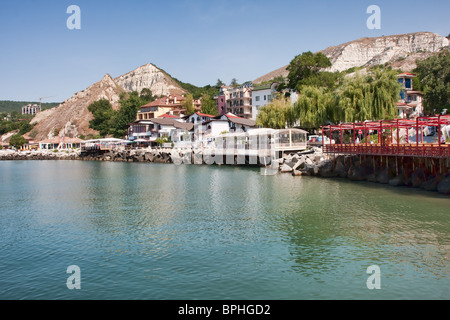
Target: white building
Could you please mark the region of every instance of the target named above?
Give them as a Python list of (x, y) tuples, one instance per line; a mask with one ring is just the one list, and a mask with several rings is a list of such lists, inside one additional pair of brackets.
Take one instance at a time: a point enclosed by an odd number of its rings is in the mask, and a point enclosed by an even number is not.
[[(256, 86), (254, 87), (252, 93), (252, 115), (251, 119), (256, 120), (258, 114), (261, 107), (263, 107), (271, 103), (275, 99), (277, 98), (277, 87), (280, 83), (275, 82), (266, 85)], [(294, 90), (289, 91), (290, 97), (291, 103), (292, 104), (296, 103), (298, 99), (298, 94)], [(288, 91), (284, 91), (283, 94), (287, 93)]]

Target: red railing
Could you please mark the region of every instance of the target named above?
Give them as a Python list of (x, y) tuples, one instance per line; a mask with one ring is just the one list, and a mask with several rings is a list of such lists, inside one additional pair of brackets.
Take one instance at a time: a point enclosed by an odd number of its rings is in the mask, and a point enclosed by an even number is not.
[(397, 156), (417, 157), (438, 158), (450, 158), (450, 145), (425, 144), (403, 144), (397, 145), (391, 144), (387, 145), (373, 144), (334, 144), (330, 145), (324, 144), (323, 149), (324, 153), (338, 154), (361, 155)]

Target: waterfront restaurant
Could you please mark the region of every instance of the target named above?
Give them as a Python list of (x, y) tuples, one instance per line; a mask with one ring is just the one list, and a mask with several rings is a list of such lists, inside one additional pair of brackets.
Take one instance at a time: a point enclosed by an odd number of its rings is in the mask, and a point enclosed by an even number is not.
[(292, 128), (279, 130), (267, 128), (261, 128), (259, 129), (254, 129), (247, 132), (225, 134), (215, 137), (214, 142), (216, 148), (223, 148), (225, 154), (232, 154), (236, 155), (241, 154), (248, 156), (271, 157), (273, 159), (280, 159), (287, 153), (302, 151), (307, 150), (307, 131)]
[(96, 139), (83, 141), (81, 144), (81, 151), (83, 152), (96, 151), (108, 151), (120, 149), (124, 149), (126, 145), (127, 145), (131, 142), (130, 141), (121, 139), (113, 138), (107, 138), (103, 139)]
[(63, 149), (63, 150), (75, 148), (81, 148), (81, 143), (85, 141), (78, 138), (65, 138), (55, 137), (55, 138), (44, 140), (40, 142), (39, 143), (39, 149), (44, 150), (50, 150)]

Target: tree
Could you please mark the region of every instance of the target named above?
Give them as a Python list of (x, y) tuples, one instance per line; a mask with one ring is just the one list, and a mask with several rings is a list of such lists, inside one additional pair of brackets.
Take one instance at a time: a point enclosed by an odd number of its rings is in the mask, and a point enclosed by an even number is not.
[(219, 89), (223, 86), (225, 85), (225, 83), (219, 79), (218, 79), (216, 84), (215, 87)]
[(145, 88), (141, 90), (140, 94), (140, 98), (146, 102), (147, 103), (149, 103), (157, 99), (153, 96), (153, 95), (151, 90), (149, 88)]
[(238, 87), (239, 86), (238, 82), (236, 78), (233, 78), (231, 81), (230, 85), (234, 87)]
[(397, 80), (397, 73), (392, 70), (377, 69), (368, 72), (365, 76), (358, 74), (352, 77), (347, 77), (344, 81), (343, 85), (337, 91), (339, 101), (337, 110), (334, 110), (334, 116), (335, 120), (350, 122), (370, 120), (389, 120), (394, 118), (397, 114), (396, 102), (399, 100), (401, 87)]
[(218, 111), (214, 100), (210, 98), (211, 97), (207, 94), (204, 94), (202, 98), (202, 103), (201, 112), (207, 114), (216, 116), (218, 115)]
[(138, 95), (137, 91), (134, 91), (130, 93), (121, 93), (119, 102), (120, 104), (120, 108), (115, 114), (114, 120), (111, 132), (115, 138), (123, 138), (127, 133), (127, 129), (130, 123), (134, 122), (136, 119), (136, 115), (140, 107), (148, 103), (147, 100)]
[(294, 105), (295, 117), (300, 120), (301, 126), (307, 128), (317, 128), (323, 125), (327, 124), (327, 122), (335, 120), (336, 118), (335, 112), (336, 100), (335, 94), (331, 92), (327, 92), (327, 89), (322, 87), (307, 86), (303, 86), (297, 101)]
[(93, 119), (89, 123), (89, 127), (95, 130), (99, 131), (101, 136), (106, 136), (112, 133), (112, 130), (117, 112), (112, 109), (112, 106), (109, 101), (105, 99), (102, 99), (95, 102), (88, 106), (88, 110), (93, 114)]
[(288, 77), (288, 87), (292, 89), (296, 89), (298, 85), (300, 85), (302, 81), (308, 78), (313, 76), (317, 76), (322, 70), (331, 66), (331, 62), (324, 54), (320, 53), (313, 54), (313, 53), (309, 51), (296, 56), (290, 63), (287, 69), (289, 72)]
[(418, 61), (417, 65), (418, 65), (414, 72), (418, 73), (420, 82), (424, 93), (424, 107), (426, 112), (434, 114), (437, 113), (441, 113), (445, 109), (450, 109), (450, 52), (441, 53), (437, 56), (430, 57), (422, 61)]
[(186, 97), (185, 101), (183, 101), (182, 105), (185, 110), (185, 111), (187, 115), (191, 115), (195, 113), (195, 111), (193, 101), (193, 96), (189, 94)]
[(14, 147), (17, 149), (21, 148), (23, 145), (27, 143), (27, 141), (22, 135), (18, 134), (14, 135), (10, 138), (9, 145)]
[(290, 100), (283, 97), (273, 100), (271, 103), (261, 108), (260, 109), (256, 120), (256, 124), (261, 127), (277, 129), (282, 129), (287, 127), (291, 127), (295, 121), (295, 115), (294, 110), (290, 104)]

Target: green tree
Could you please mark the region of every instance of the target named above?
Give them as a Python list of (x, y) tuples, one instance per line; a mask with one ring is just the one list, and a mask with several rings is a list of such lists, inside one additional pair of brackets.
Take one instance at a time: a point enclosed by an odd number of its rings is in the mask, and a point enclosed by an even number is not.
[(330, 121), (336, 120), (337, 116), (335, 113), (336, 109), (336, 98), (334, 92), (327, 92), (327, 89), (323, 87), (307, 86), (302, 86), (301, 92), (297, 101), (294, 105), (295, 117), (300, 120), (301, 126), (307, 128), (317, 128), (326, 124)]
[(369, 120), (389, 120), (395, 118), (397, 114), (396, 102), (399, 100), (401, 87), (397, 80), (397, 73), (392, 70), (375, 69), (364, 75), (358, 74), (352, 77), (347, 77), (344, 81), (343, 85), (337, 91), (339, 101), (338, 108), (334, 113), (336, 120), (351, 122)]
[(218, 79), (216, 85), (214, 86), (218, 89), (219, 89), (223, 86), (225, 86), (225, 83), (220, 79)]
[(116, 111), (112, 109), (112, 106), (109, 101), (105, 99), (102, 99), (95, 102), (88, 106), (88, 110), (93, 114), (93, 119), (89, 123), (89, 127), (95, 130), (99, 131), (100, 135), (104, 137), (112, 133), (116, 116)]
[(440, 113), (445, 109), (450, 109), (450, 55), (449, 51), (444, 53), (441, 53), (437, 56), (430, 57), (422, 61), (418, 61), (416, 70), (413, 70), (419, 75), (419, 79), (424, 93), (424, 107), (426, 112), (431, 114)]
[(195, 113), (195, 111), (193, 101), (194, 100), (192, 95), (191, 94), (187, 94), (186, 97), (185, 101), (183, 101), (182, 105), (185, 110), (186, 114), (187, 115), (191, 115)]
[(22, 135), (18, 134), (17, 134), (15, 135), (14, 135), (10, 138), (9, 145), (14, 147), (17, 149), (18, 149), (23, 146), (23, 145), (27, 143), (27, 141)]
[(130, 93), (122, 93), (120, 97), (120, 109), (115, 113), (113, 125), (111, 131), (114, 137), (118, 138), (122, 138), (126, 135), (129, 124), (135, 121), (137, 113), (140, 107), (148, 103), (147, 100), (138, 95), (137, 91), (134, 91)]
[(327, 56), (321, 53), (314, 54), (309, 51), (296, 56), (290, 63), (287, 68), (289, 72), (288, 77), (288, 87), (292, 89), (296, 89), (298, 85), (302, 84), (301, 82), (313, 76), (317, 76), (324, 69), (330, 67), (331, 63)]
[(277, 129), (282, 129), (287, 127), (291, 127), (295, 121), (295, 115), (294, 110), (290, 103), (290, 100), (283, 97), (274, 100), (269, 104), (261, 108), (260, 109), (256, 120), (256, 124), (261, 127)]
[(218, 115), (218, 111), (214, 100), (210, 98), (211, 97), (207, 94), (204, 94), (202, 98), (202, 103), (201, 112), (207, 114), (213, 115), (216, 116)]
[(140, 98), (146, 102), (146, 103), (143, 104), (149, 103), (157, 99), (153, 96), (153, 95), (152, 91), (148, 88), (145, 88), (141, 90), (140, 94)]
[(239, 84), (236, 78), (233, 78), (231, 81), (230, 85), (234, 87), (238, 87), (239, 85)]

